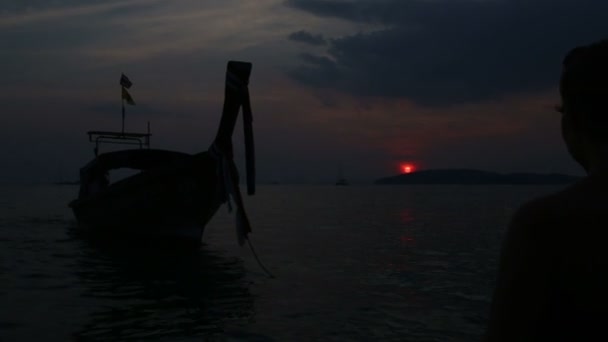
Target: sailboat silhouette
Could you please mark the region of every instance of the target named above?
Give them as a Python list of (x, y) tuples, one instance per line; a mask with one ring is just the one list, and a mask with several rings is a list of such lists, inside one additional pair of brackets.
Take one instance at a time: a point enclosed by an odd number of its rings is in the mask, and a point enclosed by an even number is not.
[(339, 168), (337, 180), (335, 184), (337, 186), (345, 186), (349, 185), (348, 181), (345, 178), (343, 174), (342, 167), (341, 165)]

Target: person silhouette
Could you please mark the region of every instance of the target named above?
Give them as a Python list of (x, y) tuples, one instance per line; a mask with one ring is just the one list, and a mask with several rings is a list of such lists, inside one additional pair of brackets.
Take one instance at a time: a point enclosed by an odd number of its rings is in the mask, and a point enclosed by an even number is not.
[(604, 329), (608, 315), (608, 208), (608, 39), (574, 48), (564, 58), (560, 86), (561, 105), (557, 108), (561, 115), (562, 136), (569, 153), (584, 169), (587, 175), (580, 181), (555, 194), (530, 201), (519, 208), (512, 218), (503, 242), (496, 285), (492, 301), (485, 341), (569, 341), (608, 340), (608, 331)]

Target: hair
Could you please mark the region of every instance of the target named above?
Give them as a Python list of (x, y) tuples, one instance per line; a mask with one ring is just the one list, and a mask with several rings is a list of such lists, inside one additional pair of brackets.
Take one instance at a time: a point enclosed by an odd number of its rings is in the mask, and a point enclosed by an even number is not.
[(566, 55), (563, 61), (563, 69), (560, 84), (560, 92), (562, 103), (559, 110), (562, 112), (567, 111), (574, 119), (576, 123), (594, 139), (608, 142), (608, 40), (602, 40), (591, 44), (574, 48)]

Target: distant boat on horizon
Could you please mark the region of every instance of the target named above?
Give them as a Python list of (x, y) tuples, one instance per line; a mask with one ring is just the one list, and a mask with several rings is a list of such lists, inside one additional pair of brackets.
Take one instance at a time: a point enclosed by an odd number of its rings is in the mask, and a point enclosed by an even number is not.
[(336, 181), (335, 184), (337, 186), (345, 186), (349, 185), (349, 183), (344, 176), (342, 171), (342, 167), (340, 167), (338, 172), (338, 176)]
[(342, 178), (340, 178), (336, 181), (335, 185), (338, 186), (345, 186), (349, 185), (349, 183), (346, 179)]

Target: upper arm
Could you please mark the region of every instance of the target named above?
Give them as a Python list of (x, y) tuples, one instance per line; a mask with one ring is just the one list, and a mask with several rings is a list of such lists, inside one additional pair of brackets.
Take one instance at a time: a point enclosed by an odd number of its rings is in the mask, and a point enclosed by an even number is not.
[(533, 336), (546, 310), (549, 292), (550, 254), (546, 237), (541, 233), (548, 230), (547, 221), (539, 208), (533, 205), (525, 205), (515, 214), (510, 224), (505, 237), (502, 249), (497, 280), (490, 313), (489, 326), (486, 337), (488, 341), (524, 341)]

